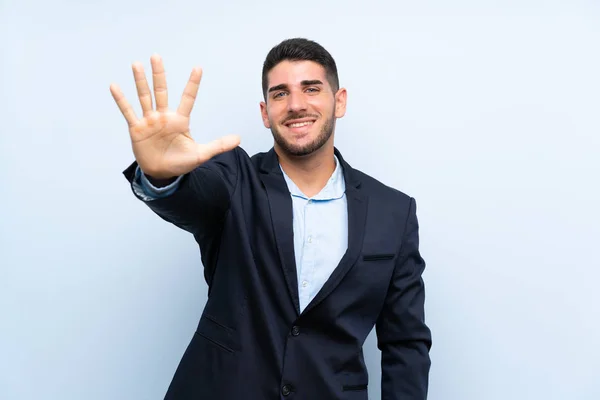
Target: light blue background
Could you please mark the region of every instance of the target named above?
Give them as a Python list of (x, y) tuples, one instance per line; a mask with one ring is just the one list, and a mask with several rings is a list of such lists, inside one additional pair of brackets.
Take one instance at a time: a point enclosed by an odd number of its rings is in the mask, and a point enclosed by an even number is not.
[[(126, 126), (109, 93), (109, 83), (118, 82), (139, 111), (129, 65), (139, 59), (149, 68), (149, 56), (156, 51), (165, 58), (172, 106), (176, 104), (194, 64), (206, 70), (192, 120), (192, 132), (199, 142), (236, 132), (249, 154), (271, 147), (271, 133), (262, 127), (259, 111), (261, 65), (268, 50), (282, 39), (299, 35), (317, 40), (333, 53), (349, 96), (348, 113), (337, 126), (337, 145), (352, 165), (417, 198), (423, 254), (427, 261), (427, 317), (433, 336), (430, 400), (600, 400), (600, 187), (600, 3), (596, 1), (478, 1), (298, 2), (104, 1), (0, 1), (0, 183), (0, 398), (80, 400), (161, 399), (200, 316), (207, 295), (198, 250), (191, 236), (159, 219), (134, 197), (120, 172), (133, 160)], [(372, 398), (379, 398), (379, 354), (372, 334), (366, 344)]]

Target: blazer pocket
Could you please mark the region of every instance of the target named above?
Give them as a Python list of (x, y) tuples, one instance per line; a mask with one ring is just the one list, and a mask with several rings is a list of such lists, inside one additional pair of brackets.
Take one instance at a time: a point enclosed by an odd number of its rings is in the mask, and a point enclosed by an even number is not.
[(360, 384), (356, 385), (344, 385), (343, 387), (343, 391), (363, 391), (367, 390), (368, 386), (368, 384)]
[(363, 261), (379, 261), (390, 260), (394, 258), (396, 254), (390, 253), (383, 253), (381, 254), (364, 254), (363, 257)]
[(205, 314), (201, 317), (196, 333), (213, 344), (228, 352), (233, 353), (236, 347), (233, 335), (234, 330), (221, 324), (212, 317)]
[(368, 377), (363, 374), (357, 373), (345, 373), (341, 381), (342, 385), (342, 390), (345, 392), (349, 392), (366, 391), (368, 387)]

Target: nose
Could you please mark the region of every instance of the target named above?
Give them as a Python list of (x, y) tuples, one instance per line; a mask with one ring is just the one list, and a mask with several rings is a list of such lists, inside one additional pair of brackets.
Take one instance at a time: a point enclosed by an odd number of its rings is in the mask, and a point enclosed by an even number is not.
[(288, 94), (288, 113), (296, 113), (302, 111), (307, 111), (307, 105), (306, 100), (302, 92), (293, 91)]

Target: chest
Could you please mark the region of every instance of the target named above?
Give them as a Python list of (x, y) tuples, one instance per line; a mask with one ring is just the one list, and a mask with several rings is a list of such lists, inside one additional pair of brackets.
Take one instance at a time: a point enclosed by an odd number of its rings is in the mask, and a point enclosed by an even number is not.
[(294, 245), (294, 250), (298, 262), (310, 260), (325, 262), (329, 260), (339, 260), (347, 248), (348, 240), (348, 212), (346, 196), (331, 200), (315, 200), (292, 197), (292, 225)]
[(300, 305), (301, 310), (310, 302), (328, 279), (341, 260), (348, 246), (348, 218), (347, 203), (345, 195), (339, 198), (327, 200), (318, 200), (308, 199), (292, 196), (292, 222), (295, 263), (297, 276)]

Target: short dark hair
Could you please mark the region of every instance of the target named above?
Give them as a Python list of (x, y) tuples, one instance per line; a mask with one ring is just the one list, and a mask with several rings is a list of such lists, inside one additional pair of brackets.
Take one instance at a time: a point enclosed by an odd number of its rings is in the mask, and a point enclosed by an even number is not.
[(323, 47), (314, 41), (302, 38), (293, 38), (285, 40), (271, 49), (264, 62), (262, 72), (262, 87), (265, 98), (268, 88), (268, 74), (276, 65), (285, 60), (294, 61), (312, 61), (321, 65), (325, 69), (327, 80), (335, 93), (339, 88), (339, 82), (336, 64), (330, 53)]

